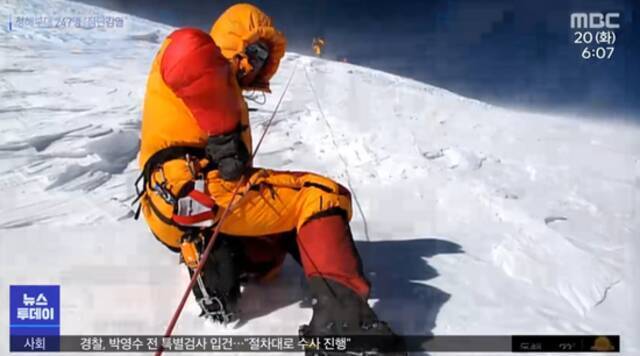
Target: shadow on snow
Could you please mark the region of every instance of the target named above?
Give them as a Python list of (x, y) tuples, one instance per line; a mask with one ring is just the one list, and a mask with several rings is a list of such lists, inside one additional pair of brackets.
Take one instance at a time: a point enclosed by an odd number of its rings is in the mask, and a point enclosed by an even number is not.
[[(427, 281), (438, 276), (438, 271), (429, 264), (428, 258), (442, 254), (463, 253), (462, 246), (446, 240), (434, 238), (422, 239), (373, 241), (357, 241), (356, 245), (362, 257), (365, 273), (372, 284), (371, 298), (376, 300), (373, 308), (381, 319), (389, 322), (396, 332), (404, 334), (430, 334), (435, 325), (437, 316), (441, 308), (450, 299), (450, 294), (433, 286), (427, 285)], [(241, 316), (234, 328), (240, 328), (252, 319), (267, 315), (281, 308), (289, 307), (295, 303), (304, 308), (310, 308), (309, 295), (302, 271), (292, 259), (288, 258), (281, 277), (269, 283), (250, 283), (245, 288), (240, 302)]]

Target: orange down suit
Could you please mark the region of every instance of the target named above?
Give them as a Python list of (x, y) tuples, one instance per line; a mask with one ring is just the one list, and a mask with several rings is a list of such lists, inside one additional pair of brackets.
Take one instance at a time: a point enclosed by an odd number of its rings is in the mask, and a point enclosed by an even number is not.
[[(232, 203), (231, 214), (222, 222), (221, 233), (255, 242), (281, 233), (294, 232), (305, 274), (309, 277), (319, 275), (341, 282), (363, 296), (369, 294), (369, 283), (362, 275), (360, 263), (347, 225), (351, 217), (351, 201), (349, 191), (332, 180), (312, 173), (277, 171), (254, 167), (250, 168), (233, 203), (231, 194), (238, 181), (226, 181), (219, 177), (217, 170), (206, 170), (208, 160), (202, 156), (183, 156), (167, 160), (152, 170), (141, 199), (141, 210), (154, 236), (171, 249), (177, 250), (186, 229), (173, 220), (174, 205), (154, 187), (162, 187), (174, 197), (180, 197), (187, 185), (198, 179), (204, 180), (204, 191), (215, 203), (214, 215), (217, 222), (225, 209)], [(209, 136), (224, 134), (238, 129), (242, 130), (242, 138), (250, 153), (252, 148), (247, 105), (243, 100), (235, 72), (248, 63), (242, 55), (245, 46), (258, 39), (270, 45), (270, 56), (256, 82), (261, 90), (268, 91), (268, 81), (275, 72), (284, 53), (286, 43), (283, 35), (272, 27), (270, 18), (251, 5), (241, 4), (228, 9), (216, 23), (209, 34), (194, 28), (185, 28), (173, 31), (162, 44), (154, 60), (149, 74), (144, 102), (139, 160), (141, 170), (157, 152), (174, 147), (186, 147), (204, 150)], [(263, 253), (271, 254), (280, 266), (285, 256), (283, 251), (267, 251)]]

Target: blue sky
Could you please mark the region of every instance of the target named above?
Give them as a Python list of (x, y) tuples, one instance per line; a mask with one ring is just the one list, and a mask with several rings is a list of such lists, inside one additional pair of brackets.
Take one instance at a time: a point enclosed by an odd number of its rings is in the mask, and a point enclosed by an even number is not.
[[(563, 0), (523, 1), (441, 0), (424, 1), (348, 0), (337, 1), (321, 0), (252, 1), (274, 18), (276, 24), (289, 38), (290, 50), (310, 54), (313, 36), (323, 36), (327, 42), (325, 56), (383, 70), (449, 89), (457, 93), (504, 106), (575, 115), (640, 119), (640, 47), (637, 42), (640, 35), (640, 4), (631, 0), (605, 0), (593, 1)], [(207, 30), (215, 18), (227, 7), (236, 2), (225, 0), (144, 1), (138, 0), (84, 0), (83, 2), (129, 13), (176, 26), (196, 26)], [(571, 12), (621, 12), (620, 28), (615, 30), (617, 38), (612, 58), (604, 60), (580, 58), (585, 46), (573, 43), (575, 38), (569, 22)], [(591, 45), (589, 51), (599, 46)]]

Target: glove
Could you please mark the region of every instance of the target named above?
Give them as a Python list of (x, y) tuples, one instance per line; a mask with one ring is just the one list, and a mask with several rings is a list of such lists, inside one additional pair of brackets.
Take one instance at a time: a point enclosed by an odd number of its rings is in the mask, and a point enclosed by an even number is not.
[(212, 136), (209, 137), (205, 150), (207, 155), (211, 160), (213, 164), (217, 166), (221, 178), (232, 181), (239, 179), (244, 172), (250, 159), (250, 155), (241, 137), (241, 130), (237, 130), (227, 134)]

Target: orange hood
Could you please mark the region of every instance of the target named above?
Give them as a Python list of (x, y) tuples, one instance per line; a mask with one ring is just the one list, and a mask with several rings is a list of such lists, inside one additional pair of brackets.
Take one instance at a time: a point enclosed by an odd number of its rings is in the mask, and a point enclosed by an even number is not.
[(269, 81), (277, 70), (281, 59), (284, 55), (286, 48), (286, 39), (284, 35), (273, 27), (271, 18), (258, 8), (250, 4), (243, 3), (232, 6), (221, 15), (211, 28), (210, 34), (225, 57), (230, 60), (235, 71), (241, 68), (246, 70), (251, 68), (244, 52), (247, 46), (257, 41), (262, 41), (270, 47), (270, 55), (261, 73), (256, 79), (256, 86), (247, 89), (260, 90), (269, 92)]

